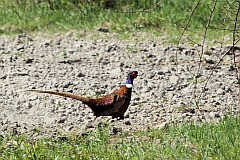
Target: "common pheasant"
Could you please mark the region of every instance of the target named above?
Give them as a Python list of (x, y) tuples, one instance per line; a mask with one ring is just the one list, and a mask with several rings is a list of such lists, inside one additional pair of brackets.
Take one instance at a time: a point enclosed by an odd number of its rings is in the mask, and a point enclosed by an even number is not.
[(116, 91), (112, 93), (101, 98), (89, 98), (81, 96), (66, 92), (47, 91), (45, 90), (26, 90), (41, 93), (45, 93), (50, 94), (57, 95), (74, 99), (81, 101), (85, 104), (89, 106), (93, 112), (95, 116), (99, 117), (100, 116), (112, 116), (112, 118), (115, 118), (124, 119), (124, 114), (128, 108), (128, 107), (130, 103), (132, 90), (133, 84), (133, 80), (138, 76), (138, 72), (136, 71), (132, 71), (128, 73), (127, 79), (125, 84)]

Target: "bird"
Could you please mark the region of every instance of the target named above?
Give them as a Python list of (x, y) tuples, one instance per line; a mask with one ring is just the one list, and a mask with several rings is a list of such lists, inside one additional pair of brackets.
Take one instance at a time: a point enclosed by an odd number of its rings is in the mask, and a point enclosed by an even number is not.
[(44, 93), (61, 96), (81, 101), (84, 104), (90, 107), (90, 108), (93, 112), (94, 116), (98, 117), (101, 116), (110, 116), (114, 119), (115, 118), (120, 119), (124, 119), (124, 115), (128, 108), (130, 104), (133, 85), (133, 83), (134, 79), (138, 76), (138, 72), (136, 71), (130, 71), (127, 76), (127, 79), (124, 85), (123, 85), (117, 90), (112, 93), (107, 95), (100, 98), (90, 98), (82, 96), (67, 92), (63, 92), (44, 90), (34, 90), (36, 89), (26, 90), (27, 91), (36, 92), (40, 93)]

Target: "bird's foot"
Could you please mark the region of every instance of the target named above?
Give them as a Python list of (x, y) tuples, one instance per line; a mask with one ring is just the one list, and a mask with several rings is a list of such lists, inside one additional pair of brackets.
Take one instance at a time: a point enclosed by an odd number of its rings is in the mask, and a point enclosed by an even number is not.
[(112, 116), (112, 119), (116, 119), (115, 118), (118, 120), (123, 120), (124, 118), (124, 116), (122, 115), (120, 116)]

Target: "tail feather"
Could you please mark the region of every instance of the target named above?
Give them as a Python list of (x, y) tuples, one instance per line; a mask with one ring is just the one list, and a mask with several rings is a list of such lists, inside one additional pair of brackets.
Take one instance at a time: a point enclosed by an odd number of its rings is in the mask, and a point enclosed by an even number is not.
[(86, 103), (91, 99), (86, 97), (81, 96), (66, 92), (49, 91), (43, 90), (27, 90), (25, 91), (29, 91), (41, 93), (45, 93), (50, 94), (57, 95), (70, 98), (82, 101), (84, 103)]

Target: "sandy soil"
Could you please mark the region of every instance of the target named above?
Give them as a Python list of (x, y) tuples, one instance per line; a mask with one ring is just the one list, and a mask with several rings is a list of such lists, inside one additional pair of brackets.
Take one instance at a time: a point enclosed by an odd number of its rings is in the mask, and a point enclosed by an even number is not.
[[(41, 34), (32, 36), (24, 34), (13, 36), (1, 36), (0, 41), (0, 105), (1, 109), (0, 120), (0, 131), (2, 135), (11, 132), (18, 134), (27, 134), (35, 137), (50, 136), (72, 132), (83, 133), (94, 129), (102, 123), (110, 123), (113, 133), (140, 129), (155, 128), (160, 128), (172, 122), (178, 123), (191, 121), (196, 122), (216, 122), (227, 115), (236, 115), (239, 111), (239, 85), (237, 81), (232, 51), (226, 55), (213, 72), (212, 67), (216, 65), (224, 54), (229, 50), (229, 46), (219, 47), (210, 47), (206, 48), (202, 58), (201, 68), (199, 68), (201, 48), (197, 46), (192, 47), (185, 45), (177, 46), (165, 44), (162, 38), (143, 38), (138, 35), (133, 36), (131, 40), (120, 40), (113, 37), (117, 36), (110, 33), (104, 33), (99, 37), (83, 36), (70, 32), (65, 34), (46, 36)], [(25, 92), (26, 89), (41, 89), (71, 92), (89, 97), (98, 97), (112, 92), (125, 82), (127, 72), (132, 69), (139, 71), (139, 77), (135, 80), (131, 104), (125, 115), (125, 119), (118, 121), (109, 117), (103, 117), (95, 118), (89, 108), (78, 101), (51, 95)], [(235, 53), (239, 61), (240, 47), (235, 47)], [(208, 77), (212, 72), (212, 77)], [(197, 84), (195, 79), (197, 75)]]

